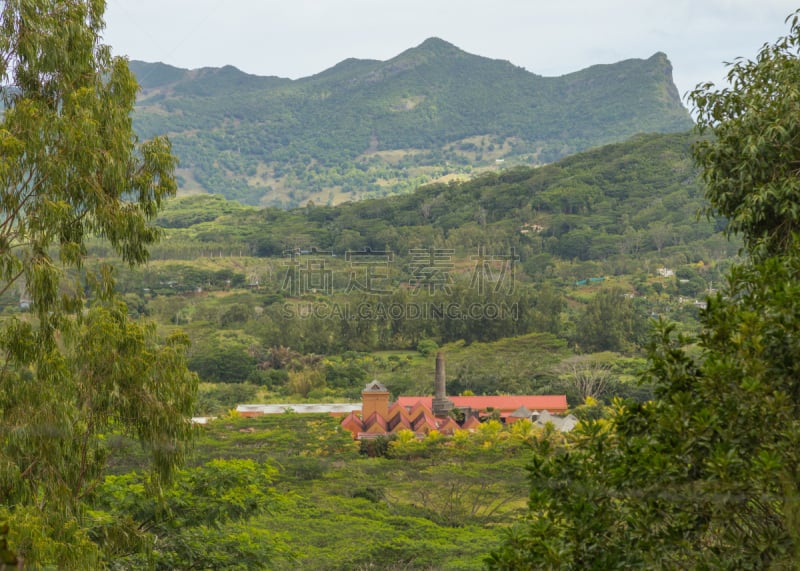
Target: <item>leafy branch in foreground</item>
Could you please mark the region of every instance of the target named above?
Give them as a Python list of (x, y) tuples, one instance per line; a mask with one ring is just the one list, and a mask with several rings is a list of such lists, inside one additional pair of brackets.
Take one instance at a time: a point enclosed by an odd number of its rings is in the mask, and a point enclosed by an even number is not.
[(541, 443), (531, 464), (530, 522), (516, 529), (487, 561), (491, 569), (601, 569), (624, 568), (686, 569), (790, 569), (800, 560), (800, 537), (797, 526), (800, 515), (800, 386), (798, 379), (800, 356), (800, 253), (797, 165), (800, 154), (797, 79), (800, 75), (800, 12), (791, 17), (791, 35), (761, 50), (755, 61), (738, 60), (728, 75), (732, 88), (716, 91), (708, 84), (693, 93), (700, 128), (714, 136), (695, 145), (695, 159), (702, 168), (712, 211), (730, 217), (730, 231), (742, 234), (750, 259), (730, 272), (725, 289), (710, 300), (700, 319), (705, 330), (695, 341), (678, 337), (671, 325), (660, 323), (650, 347), (650, 367), (645, 379), (654, 385), (656, 398), (647, 404), (618, 403), (609, 420), (587, 422), (571, 435), (572, 446), (557, 449)]

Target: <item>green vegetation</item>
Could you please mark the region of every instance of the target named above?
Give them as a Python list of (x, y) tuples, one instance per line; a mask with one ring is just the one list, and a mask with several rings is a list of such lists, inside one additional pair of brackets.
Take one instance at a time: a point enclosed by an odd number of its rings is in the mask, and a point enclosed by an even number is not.
[[(0, 126), (0, 353), (0, 566), (132, 569), (429, 569), (791, 568), (798, 558), (798, 331), (797, 112), (799, 15), (792, 20), (792, 35), (731, 68), (732, 90), (694, 92), (701, 133), (685, 133), (691, 122), (676, 96), (663, 53), (548, 80), (433, 39), (386, 62), (348, 60), (316, 76), (296, 81), (248, 76), (231, 67), (187, 72), (162, 65), (132, 64), (144, 88), (133, 123), (145, 135), (168, 130), (183, 161), (183, 188), (205, 193), (161, 204), (176, 192), (175, 159), (165, 138), (139, 144), (130, 121), (137, 86), (127, 65), (98, 43), (104, 3), (79, 1), (3, 3), (0, 40), (3, 111)], [(447, 353), (448, 389), (461, 394), (565, 393), (581, 423), (568, 437), (523, 419), (505, 426), (495, 419), (447, 438), (434, 431), (420, 439), (410, 431), (355, 443), (336, 418), (289, 413), (247, 420), (231, 409), (241, 402), (355, 401), (364, 383), (377, 378), (397, 394), (430, 394), (435, 353)], [(470, 176), (422, 186), (418, 183), (449, 174)], [(745, 260), (724, 233), (743, 237)], [(217, 416), (202, 426), (187, 421), (192, 414)], [(343, 199), (400, 195), (339, 204)], [(253, 207), (268, 202), (295, 210)]]
[[(291, 210), (257, 209), (211, 195), (193, 196), (169, 202), (156, 221), (166, 231), (146, 267), (116, 272), (116, 283), (131, 315), (153, 317), (166, 333), (178, 326), (192, 339), (188, 365), (207, 383), (201, 387), (196, 414), (217, 414), (245, 401), (358, 399), (365, 382), (377, 377), (396, 394), (429, 394), (433, 355), (439, 346), (448, 353), (450, 390), (489, 394), (565, 391), (573, 404), (580, 404), (584, 397), (558, 365), (576, 354), (610, 351), (619, 357), (642, 358), (650, 317), (661, 316), (678, 321), (685, 332), (697, 332), (699, 307), (706, 292), (721, 280), (738, 245), (725, 241), (722, 221), (696, 219), (704, 205), (689, 153), (693, 137), (687, 134), (637, 136), (631, 141), (598, 148), (537, 169), (517, 168), (486, 174), (471, 181), (427, 185), (411, 195)], [(649, 388), (637, 388), (628, 369), (614, 371), (601, 398), (609, 402), (614, 395), (648, 398)], [(437, 253), (444, 264), (438, 274), (424, 273)], [(101, 256), (111, 255), (101, 243), (92, 243), (89, 249)], [(674, 268), (674, 275), (658, 275), (658, 268)]]
[[(481, 570), (483, 557), (500, 544), (507, 522), (520, 516), (525, 510), (526, 482), (520, 476), (531, 444), (541, 439), (558, 442), (561, 437), (523, 420), (506, 429), (495, 421), (485, 423), (478, 431), (444, 438), (434, 432), (420, 442), (410, 433), (401, 433), (396, 438), (361, 446), (329, 416), (286, 413), (249, 419), (226, 416), (204, 426), (189, 468), (179, 473), (175, 483), (158, 503), (144, 495), (145, 482), (133, 471), (142, 459), (128, 452), (95, 495), (96, 534), (105, 533), (111, 568), (140, 569), (267, 569), (345, 570), (362, 568), (459, 570)], [(121, 529), (112, 534), (112, 521)]]
[(796, 569), (800, 547), (797, 524), (800, 505), (797, 444), (800, 433), (797, 364), (799, 360), (797, 299), (800, 294), (795, 171), (787, 166), (796, 160), (798, 123), (796, 86), (799, 68), (800, 14), (794, 13), (789, 36), (762, 48), (755, 61), (739, 61), (730, 67), (729, 78), (734, 89), (717, 91), (710, 84), (693, 92), (701, 129), (713, 136), (695, 145), (695, 157), (702, 166), (712, 210), (731, 216), (731, 231), (742, 233), (749, 257), (731, 270), (723, 290), (712, 298), (701, 316), (702, 334), (693, 338), (676, 334), (672, 325), (660, 324), (650, 346), (647, 379), (654, 384), (655, 398), (649, 403), (617, 402), (609, 419), (582, 424), (564, 448), (540, 443), (529, 467), (531, 479), (529, 520), (514, 530), (488, 561), (491, 569), (610, 569), (615, 568)]
[(575, 268), (575, 281), (598, 275), (634, 273), (631, 266), (645, 254), (656, 252), (667, 263), (674, 253), (689, 261), (726, 257), (737, 249), (715, 233), (724, 228), (724, 220), (697, 220), (697, 214), (706, 204), (688, 151), (693, 138), (687, 134), (638, 136), (624, 143), (606, 146), (536, 169), (520, 167), (485, 174), (468, 182), (426, 185), (411, 195), (343, 204), (337, 207), (315, 206), (289, 211), (239, 208), (216, 197), (195, 196), (170, 203), (158, 223), (174, 230), (153, 254), (154, 259), (229, 255), (283, 256), (287, 251), (316, 249), (343, 256), (346, 251), (367, 248), (392, 251), (397, 256), (409, 257), (409, 249), (430, 247), (453, 248), (459, 256), (476, 255), (478, 246), (494, 249), (514, 247), (526, 272), (533, 277), (546, 275), (554, 258), (604, 263), (606, 267), (586, 265)]
[[(429, 185), (410, 195), (325, 207), (257, 210), (216, 196), (193, 196), (170, 202), (156, 221), (165, 228), (165, 239), (153, 249), (152, 261), (143, 269), (117, 272), (117, 285), (132, 315), (153, 317), (166, 332), (179, 325), (193, 341), (188, 364), (206, 382), (239, 383), (236, 389), (203, 385), (196, 413), (219, 413), (244, 400), (357, 399), (366, 380), (379, 377), (396, 394), (429, 393), (434, 347), (443, 347), (450, 357), (450, 389), (486, 394), (565, 390), (574, 404), (582, 402), (581, 392), (565, 386), (558, 364), (578, 353), (610, 351), (640, 359), (650, 317), (663, 316), (680, 322), (685, 332), (697, 332), (699, 307), (706, 292), (719, 283), (738, 245), (725, 241), (722, 222), (696, 219), (704, 205), (689, 154), (692, 137), (687, 134), (639, 136), (630, 141), (589, 151), (538, 169), (518, 168), (490, 173), (467, 182)], [(629, 372), (615, 372), (603, 399), (618, 395), (646, 398), (649, 391), (636, 389)], [(436, 281), (420, 272), (438, 252), (445, 264)], [(453, 320), (446, 310), (467, 311), (472, 307), (497, 309)], [(358, 265), (365, 248), (371, 248), (371, 265)], [(658, 275), (658, 268), (674, 268), (674, 275)]]
[(94, 568), (105, 547), (92, 533), (93, 523), (87, 500), (103, 480), (109, 448), (106, 437), (113, 431), (130, 436), (146, 451), (147, 461), (142, 463), (151, 491), (168, 480), (184, 459), (193, 430), (185, 418), (191, 413), (197, 379), (186, 367), (187, 336), (175, 333), (162, 340), (154, 325), (131, 319), (115, 292), (111, 266), (103, 262), (83, 272), (89, 237), (102, 237), (108, 249), (130, 267), (143, 263), (160, 230), (151, 223), (163, 201), (175, 194), (174, 159), (168, 142), (161, 138), (138, 144), (129, 120), (138, 87), (124, 59), (112, 58), (107, 47), (99, 44), (104, 2), (7, 1), (0, 8), (0, 92), (3, 99), (0, 138), (0, 291), (26, 310), (4, 314), (0, 325), (0, 568)]
[(333, 204), (348, 200), (410, 192), (423, 183), (446, 176), (468, 176), (502, 160), (510, 164), (543, 164), (589, 148), (625, 139), (642, 132), (673, 132), (689, 129), (692, 123), (671, 80), (671, 64), (661, 52), (646, 60), (631, 60), (590, 68), (557, 78), (543, 78), (507, 62), (470, 55), (435, 37), (385, 62), (348, 60), (312, 77), (296, 80), (250, 76), (231, 67), (186, 71), (159, 64), (130, 63), (144, 89), (137, 105), (135, 125), (141, 135), (169, 134), (181, 163), (181, 185), (186, 190), (217, 193), (248, 204), (296, 207), (311, 199), (317, 204)]

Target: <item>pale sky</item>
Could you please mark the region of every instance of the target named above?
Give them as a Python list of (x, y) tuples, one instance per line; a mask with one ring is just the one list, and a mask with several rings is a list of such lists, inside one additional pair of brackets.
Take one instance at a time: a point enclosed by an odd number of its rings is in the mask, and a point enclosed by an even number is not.
[(784, 0), (403, 0), (108, 0), (105, 39), (115, 54), (152, 62), (159, 61), (187, 69), (232, 65), (250, 74), (298, 78), (316, 74), (349, 57), (386, 60), (434, 35), (472, 54), (509, 61), (539, 75), (558, 76), (597, 64), (605, 64), (631, 58), (646, 58), (658, 51), (666, 53), (672, 63), (675, 81), (681, 96), (700, 82), (711, 81), (721, 85), (725, 74), (724, 62), (740, 57), (753, 58), (764, 43), (771, 43), (790, 32), (784, 19), (800, 7), (800, 2)]

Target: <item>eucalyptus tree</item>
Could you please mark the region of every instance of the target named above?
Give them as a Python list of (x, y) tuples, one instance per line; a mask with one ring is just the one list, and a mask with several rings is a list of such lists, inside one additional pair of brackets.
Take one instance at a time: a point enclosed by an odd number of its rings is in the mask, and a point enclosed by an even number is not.
[(114, 57), (102, 41), (104, 0), (7, 0), (0, 5), (0, 256), (0, 292), (6, 301), (18, 298), (31, 308), (24, 313), (11, 304), (0, 316), (0, 536), (6, 562), (35, 567), (57, 564), (69, 568), (89, 568), (103, 551), (89, 533), (94, 521), (84, 505), (100, 481), (109, 451), (104, 437), (111, 431), (122, 431), (138, 438), (152, 456), (152, 485), (162, 483), (182, 461), (192, 431), (188, 420), (197, 383), (185, 364), (186, 338), (178, 334), (162, 342), (151, 325), (131, 321), (124, 306), (115, 299), (113, 269), (108, 263), (86, 268), (87, 240), (106, 239), (126, 265), (142, 264), (159, 233), (150, 223), (165, 199), (176, 192), (173, 171), (176, 163), (167, 140), (158, 138), (140, 143), (132, 130), (131, 115), (138, 87), (124, 59)]

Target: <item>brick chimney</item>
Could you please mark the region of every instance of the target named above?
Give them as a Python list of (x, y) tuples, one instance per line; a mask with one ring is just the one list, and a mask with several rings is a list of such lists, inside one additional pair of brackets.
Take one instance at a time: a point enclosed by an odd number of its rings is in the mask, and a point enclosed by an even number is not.
[(446, 384), (445, 361), (444, 356), (442, 352), (438, 352), (436, 358), (434, 397), (432, 401), (432, 412), (435, 417), (443, 417), (448, 416), (449, 411), (453, 409), (454, 403), (446, 397)]

